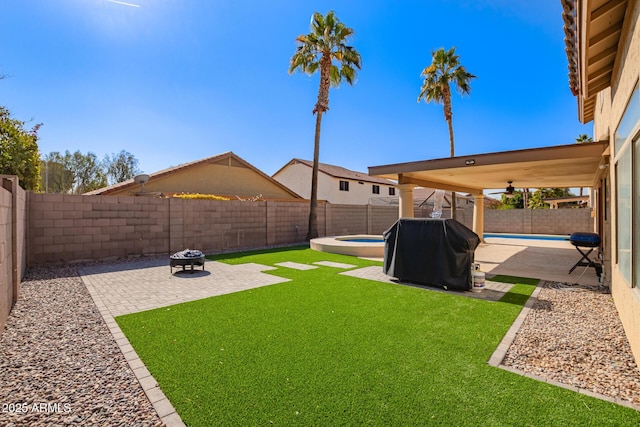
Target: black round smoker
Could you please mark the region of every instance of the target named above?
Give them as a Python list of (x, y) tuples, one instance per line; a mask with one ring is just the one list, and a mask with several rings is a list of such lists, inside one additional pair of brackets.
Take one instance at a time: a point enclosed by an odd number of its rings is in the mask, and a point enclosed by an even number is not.
[(578, 262), (570, 269), (569, 274), (571, 274), (578, 266), (593, 267), (595, 270), (598, 277), (601, 277), (602, 273), (602, 266), (600, 263), (593, 260), (589, 257), (592, 252), (601, 245), (601, 239), (599, 235), (595, 233), (585, 232), (577, 232), (572, 234), (569, 239), (570, 243), (575, 246), (582, 256)]

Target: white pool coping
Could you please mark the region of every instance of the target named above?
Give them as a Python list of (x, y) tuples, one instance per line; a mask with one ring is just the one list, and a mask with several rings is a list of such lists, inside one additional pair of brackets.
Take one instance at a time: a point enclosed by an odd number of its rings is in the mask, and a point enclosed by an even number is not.
[[(359, 235), (335, 236), (323, 237), (312, 239), (310, 242), (311, 249), (323, 252), (333, 253), (361, 257), (383, 258), (385, 245), (382, 235), (378, 235), (358, 234)], [(343, 239), (378, 239), (383, 241), (377, 242), (357, 242), (347, 241)]]

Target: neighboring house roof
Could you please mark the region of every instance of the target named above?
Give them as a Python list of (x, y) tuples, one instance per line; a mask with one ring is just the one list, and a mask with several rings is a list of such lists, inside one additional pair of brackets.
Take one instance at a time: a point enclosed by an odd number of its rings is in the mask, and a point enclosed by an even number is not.
[[(393, 181), (383, 178), (374, 177), (362, 172), (353, 171), (342, 167), (323, 163), (318, 163), (319, 171), (338, 179), (345, 179), (380, 184), (391, 185), (395, 185), (397, 184)], [(281, 168), (277, 172), (273, 174), (274, 177), (288, 166), (296, 164), (302, 164), (312, 168), (314, 162), (306, 160), (294, 158)]]
[[(256, 173), (266, 180), (280, 188), (290, 195), (294, 198), (303, 198), (287, 187), (283, 184), (272, 178), (234, 153), (230, 151), (218, 155), (175, 166), (153, 173), (149, 174), (150, 180), (167, 177), (178, 172), (181, 172), (194, 167), (209, 163), (219, 163), (226, 160), (239, 164)], [(128, 180), (83, 194), (88, 195), (107, 195), (117, 191), (118, 192), (129, 189), (137, 191), (140, 184), (135, 183), (133, 179)]]

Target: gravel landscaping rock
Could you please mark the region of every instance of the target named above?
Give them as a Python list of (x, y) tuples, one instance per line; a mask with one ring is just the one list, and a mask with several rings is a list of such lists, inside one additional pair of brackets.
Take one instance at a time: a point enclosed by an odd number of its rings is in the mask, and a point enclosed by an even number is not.
[(30, 269), (21, 286), (21, 294), (8, 319), (0, 340), (0, 425), (5, 426), (159, 426), (163, 425), (122, 354), (74, 267), (40, 267)]
[(640, 371), (634, 360), (611, 294), (588, 288), (545, 282), (533, 307), (525, 319), (502, 364), (524, 372), (627, 402), (640, 407)]

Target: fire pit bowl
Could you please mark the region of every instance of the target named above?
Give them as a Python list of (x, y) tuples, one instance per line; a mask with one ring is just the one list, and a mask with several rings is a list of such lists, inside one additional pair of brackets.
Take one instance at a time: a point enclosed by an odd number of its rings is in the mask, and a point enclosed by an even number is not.
[(204, 272), (205, 256), (200, 250), (185, 249), (185, 250), (177, 252), (170, 256), (170, 270), (173, 275), (173, 268), (181, 266), (184, 272), (186, 266), (190, 266), (191, 273), (195, 272), (194, 271), (194, 266), (202, 266), (202, 269)]

